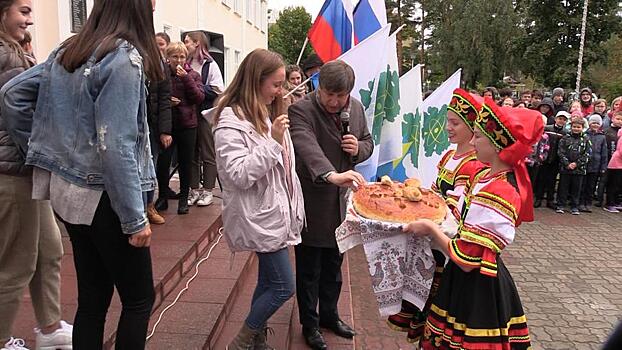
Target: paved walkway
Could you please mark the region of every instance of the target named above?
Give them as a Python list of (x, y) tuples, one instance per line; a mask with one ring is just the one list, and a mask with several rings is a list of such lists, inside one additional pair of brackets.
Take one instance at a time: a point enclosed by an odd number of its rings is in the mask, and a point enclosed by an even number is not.
[[(548, 209), (538, 209), (536, 213), (537, 222), (521, 225), (515, 241), (502, 255), (517, 285), (528, 320), (534, 349), (600, 349), (604, 341), (622, 315), (622, 221), (622, 214), (609, 214), (598, 208), (594, 213), (575, 216), (568, 214), (557, 214)], [(356, 349), (414, 349), (405, 340), (405, 334), (389, 331), (384, 319), (379, 316), (371, 291), (365, 258), (360, 247), (349, 252), (354, 321), (360, 335), (356, 337)]]
[[(622, 214), (609, 214), (599, 209), (593, 213), (576, 216), (557, 214), (547, 209), (538, 209), (536, 215), (538, 221), (521, 226), (515, 242), (502, 255), (517, 284), (529, 322), (534, 349), (599, 349), (601, 345), (622, 314), (622, 275), (618, 271), (622, 266)], [(415, 349), (405, 341), (405, 334), (392, 331), (386, 326), (385, 319), (380, 317), (371, 291), (369, 274), (362, 248), (358, 247), (348, 252), (349, 276), (351, 297), (348, 298), (348, 286), (344, 285), (345, 296), (340, 304), (343, 314), (347, 315), (347, 303), (351, 302), (353, 323), (358, 332), (354, 344), (355, 349)], [(154, 264), (154, 274), (158, 281), (185, 250), (198, 239), (208, 217), (215, 218), (218, 213), (217, 204), (207, 208), (195, 209), (194, 215), (177, 218), (172, 207), (167, 226), (157, 229), (157, 238), (152, 251), (158, 258)], [(70, 244), (64, 236), (66, 255), (63, 261), (63, 317), (71, 321), (75, 311), (76, 291)], [(15, 328), (15, 334), (27, 338), (30, 344), (34, 344), (32, 337), (33, 317), (27, 296), (21, 308), (21, 314)], [(159, 346), (167, 343), (166, 330), (172, 318), (167, 317), (149, 348), (155, 349), (168, 348), (172, 344), (182, 345), (178, 340), (164, 347)], [(288, 316), (295, 308), (292, 301), (282, 313), (281, 329), (275, 330), (278, 338), (287, 338)], [(189, 310), (176, 310), (177, 316), (195, 327), (204, 327), (206, 322), (191, 318)], [(202, 274), (217, 274), (218, 266), (225, 266), (226, 249), (219, 253), (220, 264), (209, 264), (208, 268), (202, 269)], [(306, 349), (295, 329), (289, 328), (291, 349)], [(118, 302), (114, 301), (107, 327), (107, 335), (111, 331), (118, 316)], [(201, 289), (214, 286), (201, 286), (201, 281), (197, 281), (182, 301), (186, 302)], [(207, 337), (203, 334), (187, 344), (185, 348), (200, 348)], [(252, 289), (250, 285), (243, 288), (244, 296)], [(336, 348), (350, 348), (351, 345), (339, 344)], [(184, 270), (189, 270), (191, 266), (184, 266)], [(227, 289), (224, 284), (218, 286)]]

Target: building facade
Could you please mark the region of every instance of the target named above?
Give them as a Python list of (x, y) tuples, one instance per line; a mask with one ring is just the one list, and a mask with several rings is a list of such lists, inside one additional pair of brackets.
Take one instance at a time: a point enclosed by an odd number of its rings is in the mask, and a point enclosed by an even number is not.
[[(155, 32), (167, 32), (173, 41), (180, 41), (183, 32), (195, 30), (201, 30), (208, 31), (222, 37), (221, 48), (224, 59), (224, 67), (222, 67), (226, 82), (230, 81), (242, 60), (248, 53), (256, 48), (267, 48), (267, 0), (156, 0), (156, 10), (154, 14)], [(33, 0), (33, 7), (34, 25), (30, 29), (33, 35), (33, 43), (36, 57), (40, 60), (44, 60), (57, 45), (77, 31), (82, 20), (90, 11), (94, 0)]]

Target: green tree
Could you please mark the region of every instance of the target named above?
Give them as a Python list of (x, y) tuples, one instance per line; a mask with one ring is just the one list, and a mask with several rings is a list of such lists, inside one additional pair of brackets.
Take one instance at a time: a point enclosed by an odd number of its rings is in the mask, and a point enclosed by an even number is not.
[(618, 96), (622, 95), (622, 39), (619, 35), (615, 35), (601, 45), (607, 54), (602, 62), (597, 62), (591, 65), (584, 74), (587, 83), (600, 93), (601, 96), (610, 100)]
[(428, 68), (432, 70), (431, 80), (433, 84), (438, 84), (448, 77), (459, 67), (463, 69), (462, 78), (467, 87), (475, 87), (478, 82), (487, 85), (495, 84), (502, 79), (505, 73), (511, 70), (515, 59), (512, 53), (516, 38), (522, 36), (522, 31), (519, 25), (520, 20), (513, 3), (506, 0), (449, 0), (445, 1), (427, 1), (425, 5), (427, 26), (430, 30), (428, 56)]
[[(311, 15), (307, 13), (304, 7), (300, 6), (296, 7), (289, 7), (280, 12), (276, 23), (270, 26), (268, 32), (268, 48), (282, 55), (285, 61), (290, 64), (295, 64), (298, 58), (311, 24)], [(302, 61), (313, 52), (311, 45), (307, 45), (303, 54)]]
[(398, 33), (396, 38), (397, 44), (398, 61), (400, 62), (400, 74), (413, 67), (413, 61), (419, 61), (417, 55), (420, 44), (420, 31), (421, 15), (417, 16), (420, 1), (414, 0), (385, 0), (385, 4), (387, 12), (387, 20), (392, 26), (392, 32), (404, 24), (407, 25)]
[[(583, 8), (584, 0), (519, 0), (517, 4), (525, 34), (518, 42), (516, 46), (516, 55), (521, 57), (518, 66), (527, 74), (532, 76), (547, 86), (575, 87)], [(618, 0), (590, 0), (589, 2), (583, 62), (584, 73), (593, 64), (604, 61), (607, 53), (602, 43), (609, 39), (611, 35), (620, 32), (621, 26), (620, 10), (622, 9)]]

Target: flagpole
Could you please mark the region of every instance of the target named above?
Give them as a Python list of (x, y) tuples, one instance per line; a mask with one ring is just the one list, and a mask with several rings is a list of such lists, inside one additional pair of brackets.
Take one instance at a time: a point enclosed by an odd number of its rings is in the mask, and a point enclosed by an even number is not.
[(580, 41), (579, 54), (577, 70), (576, 89), (577, 93), (580, 93), (580, 89), (582, 70), (582, 66), (583, 60), (584, 48), (586, 33), (586, 29), (588, 9), (588, 0), (584, 0), (584, 3), (582, 19), (581, 34)]
[(395, 30), (390, 36), (395, 35), (401, 31), (402, 29), (406, 27), (406, 24), (403, 24)]
[(301, 50), (297, 60), (296, 65), (299, 65), (303, 54), (307, 44), (308, 44), (308, 37), (309, 36), (305, 37), (305, 41), (304, 42)]
[(287, 94), (283, 96), (284, 99), (288, 97), (292, 94), (298, 89), (307, 83), (311, 80), (311, 77), (308, 78), (300, 84), (292, 89), (291, 90), (291, 91), (287, 93)]

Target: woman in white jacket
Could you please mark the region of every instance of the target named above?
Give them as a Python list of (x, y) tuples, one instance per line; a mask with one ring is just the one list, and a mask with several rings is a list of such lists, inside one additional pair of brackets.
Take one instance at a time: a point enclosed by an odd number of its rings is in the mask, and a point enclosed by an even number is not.
[(223, 190), (223, 220), (225, 236), (232, 251), (255, 251), (259, 261), (258, 282), (253, 297), (250, 311), (239, 333), (229, 345), (229, 349), (270, 349), (266, 343), (266, 321), (294, 294), (295, 284), (287, 247), (301, 242), (300, 234), (304, 221), (304, 205), (300, 183), (296, 174), (292, 142), (288, 131), (289, 121), (287, 115), (283, 114), (281, 88), (285, 79), (285, 67), (282, 59), (278, 54), (262, 49), (257, 49), (250, 53), (242, 62), (236, 75), (217, 103), (214, 113), (214, 133), (218, 174)]

